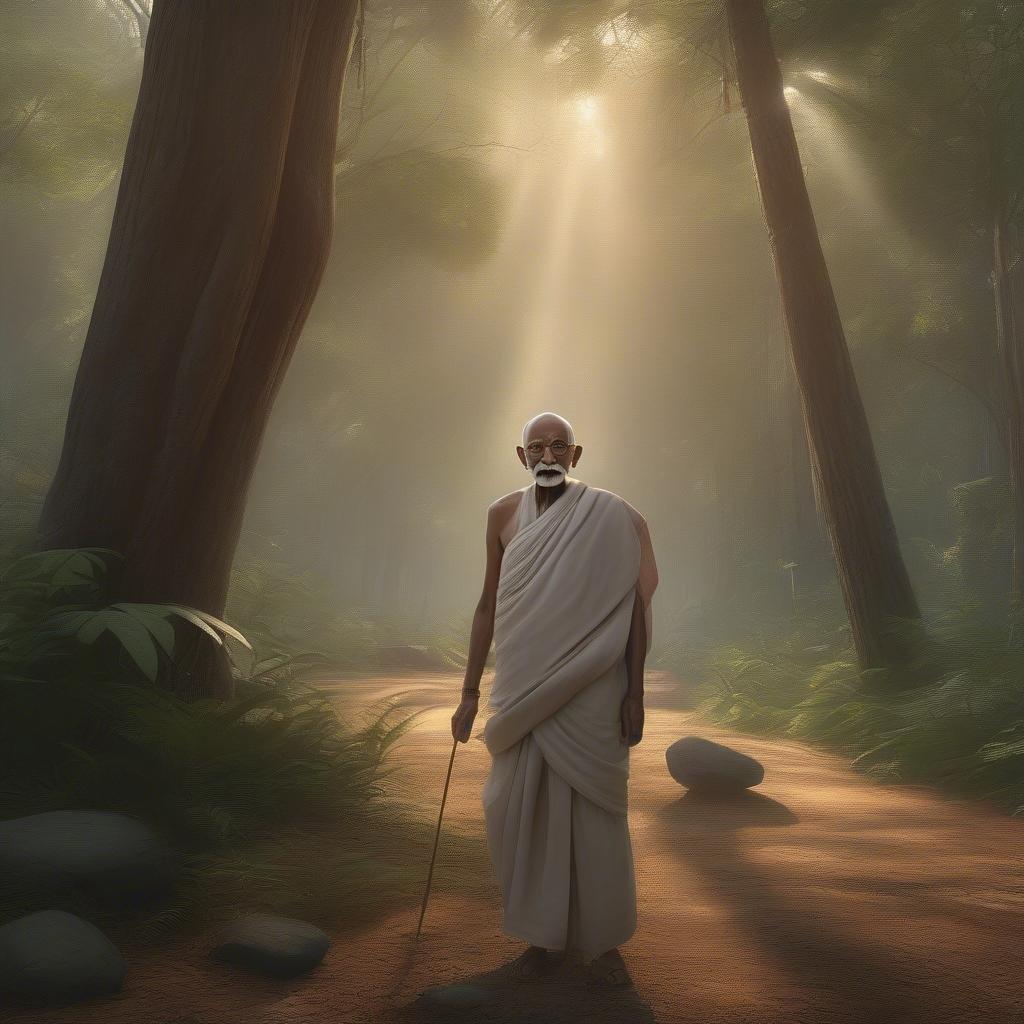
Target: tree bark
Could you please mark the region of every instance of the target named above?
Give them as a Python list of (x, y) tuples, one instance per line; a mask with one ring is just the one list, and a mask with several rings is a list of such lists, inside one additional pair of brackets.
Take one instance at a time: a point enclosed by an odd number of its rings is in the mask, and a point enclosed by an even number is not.
[(147, 43), (142, 79), (98, 293), (72, 396), (59, 467), (43, 508), (38, 539), (43, 547), (106, 546), (126, 555), (118, 596), (121, 600), (184, 603), (221, 616), (250, 481), (271, 407), (321, 279), (331, 242), (334, 216), (333, 158), (341, 92), (359, 0), (277, 0), (270, 2), (176, 0), (155, 5)]
[(864, 667), (882, 667), (900, 661), (905, 652), (899, 635), (891, 629), (895, 619), (918, 619), (920, 615), (899, 546), (806, 187), (779, 66), (773, 48), (763, 0), (726, 0), (741, 97), (746, 111), (760, 197), (770, 237), (815, 477), (825, 510), (827, 526), (858, 657)]

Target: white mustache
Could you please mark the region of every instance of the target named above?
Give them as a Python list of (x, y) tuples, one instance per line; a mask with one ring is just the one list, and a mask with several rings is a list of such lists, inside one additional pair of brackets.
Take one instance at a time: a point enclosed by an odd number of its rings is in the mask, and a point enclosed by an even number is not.
[(566, 471), (561, 465), (547, 465), (543, 463), (538, 463), (533, 467), (532, 474), (538, 484), (545, 485), (555, 485), (566, 476)]

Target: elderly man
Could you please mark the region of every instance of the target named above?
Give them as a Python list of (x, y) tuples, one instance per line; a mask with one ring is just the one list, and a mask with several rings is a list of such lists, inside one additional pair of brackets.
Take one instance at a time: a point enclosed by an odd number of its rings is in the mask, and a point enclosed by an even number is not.
[(489, 850), (504, 895), (503, 931), (530, 944), (512, 964), (512, 976), (520, 981), (544, 976), (569, 952), (585, 961), (593, 984), (618, 987), (632, 983), (618, 948), (636, 929), (635, 877), (627, 817), (629, 747), (641, 741), (644, 721), (643, 668), (651, 643), (651, 599), (659, 579), (645, 518), (619, 496), (568, 476), (583, 454), (568, 421), (548, 411), (527, 422), (517, 457), (532, 476), (532, 483), (497, 500), (487, 510), (485, 581), (474, 616), (461, 703), (451, 719), (453, 738), (466, 742), (477, 711), (480, 679), (492, 638), (495, 642), (495, 672), (483, 738), (493, 759), (482, 797)]

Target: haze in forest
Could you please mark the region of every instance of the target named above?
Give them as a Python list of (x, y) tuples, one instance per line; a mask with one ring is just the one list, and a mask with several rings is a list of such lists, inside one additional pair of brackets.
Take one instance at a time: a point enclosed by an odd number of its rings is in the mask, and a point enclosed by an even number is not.
[[(543, 5), (517, 5), (371, 3), (345, 85), (336, 168), (337, 222), (329, 264), (271, 417), (250, 492), (232, 592), (237, 615), (259, 621), (260, 595), (237, 590), (258, 576), (263, 590), (307, 602), (290, 627), (314, 637), (318, 620), (392, 624), (405, 641), (467, 627), (482, 580), (486, 505), (530, 481), (514, 452), (524, 421), (546, 408), (568, 417), (585, 449), (576, 476), (622, 495), (648, 518), (660, 569), (652, 658), (760, 620), (826, 608), (843, 617), (831, 552), (816, 505), (799, 402), (740, 98), (713, 65), (679, 61), (663, 23), (628, 13), (609, 19), (599, 41), (544, 37)], [(905, 68), (901, 25), (868, 15), (852, 30), (838, 13), (835, 33), (810, 40), (783, 28), (777, 40), (805, 174), (902, 549), (920, 602), (933, 609), (948, 601), (950, 554), (962, 532), (954, 488), (1006, 470), (992, 385), (994, 327), (986, 259), (969, 214), (950, 201), (958, 182), (932, 174), (929, 158), (910, 144), (931, 128), (934, 67)], [(11, 4), (4, 60), (11, 88), (3, 159), (0, 455), (5, 499), (24, 538), (56, 466), (72, 383), (99, 277), (144, 50), (130, 4)], [(909, 74), (918, 75), (922, 95), (908, 94)], [(41, 114), (32, 115), (32, 96), (46, 94)]]
[[(102, 942), (103, 975), (64, 1019), (369, 1019), (407, 985), (423, 995), (487, 987), (508, 950), (499, 944), (499, 880), (531, 877), (540, 835), (544, 903), (590, 890), (587, 839), (629, 807), (641, 870), (633, 978), (626, 1004), (553, 976), (509, 995), (510, 1012), (543, 1008), (569, 1020), (1009, 1020), (1019, 1008), (1020, 817), (1024, 816), (1024, 7), (1004, 0), (0, 0), (0, 946), (27, 930), (26, 971), (0, 955), (0, 990), (64, 997), (37, 968)], [(530, 506), (495, 500), (533, 484), (515, 449), (538, 413), (566, 418), (584, 452), (571, 475), (621, 496), (643, 517), (572, 484), (504, 561)], [(318, 954), (304, 982), (217, 975), (200, 966), (241, 914), (283, 915), (287, 935)], [(112, 828), (145, 853), (146, 872), (106, 858)], [(542, 797), (505, 800), (490, 781), (515, 768)], [(490, 869), (513, 825), (527, 873)], [(595, 841), (611, 871), (631, 865), (630, 847)]]

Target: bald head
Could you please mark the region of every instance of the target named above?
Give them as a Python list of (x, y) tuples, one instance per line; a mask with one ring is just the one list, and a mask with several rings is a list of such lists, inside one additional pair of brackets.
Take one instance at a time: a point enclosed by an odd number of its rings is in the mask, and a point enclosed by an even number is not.
[(522, 440), (524, 447), (534, 435), (542, 439), (548, 434), (556, 431), (564, 434), (565, 438), (569, 444), (574, 444), (574, 435), (572, 427), (568, 420), (553, 412), (548, 411), (537, 414), (524, 425)]

